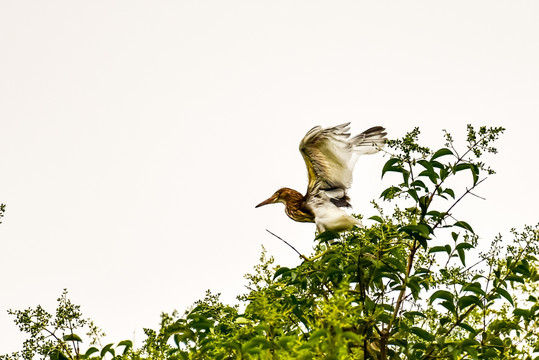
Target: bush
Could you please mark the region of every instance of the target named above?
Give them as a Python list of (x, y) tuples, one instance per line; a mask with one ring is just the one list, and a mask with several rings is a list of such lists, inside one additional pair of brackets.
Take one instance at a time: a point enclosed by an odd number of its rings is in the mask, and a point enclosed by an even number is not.
[[(330, 232), (318, 234), (314, 251), (310, 258), (302, 255), (303, 263), (293, 268), (274, 266), (273, 259), (264, 252), (253, 274), (247, 275), (248, 292), (238, 297), (241, 307), (222, 304), (218, 296), (209, 292), (182, 316), (163, 314), (159, 331), (145, 329), (146, 341), (141, 349), (128, 348), (118, 359), (459, 359), (539, 359), (538, 322), (539, 317), (537, 260), (539, 228), (527, 226), (520, 232), (512, 230), (513, 239), (505, 246), (501, 236), (494, 238), (487, 251), (479, 252), (479, 238), (468, 221), (458, 218), (457, 207), (463, 198), (475, 195), (474, 190), (494, 171), (483, 162), (485, 153), (497, 153), (493, 145), (503, 128), (475, 128), (468, 126), (466, 148), (458, 151), (451, 134), (445, 133), (445, 146), (435, 151), (418, 144), (419, 131), (415, 129), (403, 138), (388, 142), (390, 156), (382, 170), (382, 177), (390, 176), (397, 181), (381, 193), (382, 203), (393, 206), (389, 216), (380, 204), (373, 202), (377, 215), (370, 217), (374, 224), (339, 234)], [(70, 348), (55, 345), (35, 354), (52, 357), (61, 353), (64, 358), (85, 358)], [(13, 312), (19, 325), (28, 321), (23, 312)], [(463, 180), (469, 183), (461, 189), (459, 185)]]

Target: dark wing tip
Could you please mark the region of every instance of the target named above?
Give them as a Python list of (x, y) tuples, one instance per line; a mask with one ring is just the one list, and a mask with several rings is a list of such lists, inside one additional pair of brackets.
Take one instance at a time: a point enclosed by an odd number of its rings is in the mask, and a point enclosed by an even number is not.
[(388, 134), (384, 131), (386, 130), (384, 127), (380, 126), (374, 126), (376, 127), (372, 127), (364, 131), (362, 134), (368, 135), (379, 134), (384, 136)]

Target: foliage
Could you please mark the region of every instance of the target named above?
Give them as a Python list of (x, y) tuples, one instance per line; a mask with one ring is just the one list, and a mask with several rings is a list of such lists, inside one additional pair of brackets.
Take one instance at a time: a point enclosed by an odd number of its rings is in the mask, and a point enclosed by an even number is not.
[[(274, 266), (272, 258), (263, 253), (254, 273), (247, 275), (247, 293), (238, 297), (242, 307), (222, 304), (218, 296), (209, 293), (182, 316), (162, 313), (160, 330), (144, 329), (147, 337), (142, 349), (129, 351), (115, 358), (136, 359), (506, 359), (539, 359), (539, 279), (536, 255), (539, 244), (539, 227), (526, 226), (522, 231), (511, 230), (512, 238), (508, 246), (499, 235), (488, 244), (476, 234), (469, 222), (459, 218), (456, 211), (464, 198), (477, 195), (473, 192), (494, 170), (484, 163), (484, 155), (497, 153), (493, 144), (504, 129), (482, 127), (478, 129), (468, 126), (465, 149), (459, 151), (450, 133), (445, 133), (445, 147), (433, 151), (418, 143), (419, 130), (415, 129), (401, 139), (389, 141), (388, 148), (392, 153), (382, 169), (382, 177), (390, 177), (394, 183), (381, 193), (382, 202), (393, 207), (389, 216), (382, 205), (372, 202), (378, 214), (371, 217), (373, 225), (340, 234), (328, 232), (318, 234), (313, 255), (294, 268)], [(60, 345), (60, 338), (55, 338), (57, 351), (73, 354), (75, 343), (68, 350)], [(50, 317), (28, 312), (37, 318), (36, 323), (48, 323)], [(12, 311), (19, 326), (28, 318)], [(32, 328), (20, 327), (24, 331), (40, 334), (44, 326), (36, 333)]]
[[(100, 338), (106, 335), (89, 319), (83, 318), (79, 305), (73, 304), (67, 296), (67, 289), (62, 294), (57, 300), (58, 304), (54, 316), (39, 305), (35, 308), (30, 308), (23, 310), (11, 310), (7, 312), (15, 317), (15, 322), (21, 331), (26, 333), (30, 336), (23, 344), (22, 351), (7, 355), (0, 356), (0, 360), (31, 359), (38, 357), (43, 359), (47, 358), (53, 360), (82, 359), (102, 359), (108, 353), (114, 354), (113, 344), (106, 345), (100, 352), (95, 346), (90, 347), (85, 353), (80, 352), (82, 340), (80, 331), (85, 331), (87, 336), (90, 340), (90, 345), (100, 344)], [(124, 354), (133, 345), (129, 340), (117, 344), (124, 347)], [(95, 353), (100, 353), (96, 357)]]

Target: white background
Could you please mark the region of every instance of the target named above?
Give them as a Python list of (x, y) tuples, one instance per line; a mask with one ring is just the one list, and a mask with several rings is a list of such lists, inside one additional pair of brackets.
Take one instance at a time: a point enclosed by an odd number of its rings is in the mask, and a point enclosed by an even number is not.
[[(104, 343), (132, 339), (140, 344), (143, 327), (158, 327), (160, 311), (185, 310), (208, 289), (222, 293), (224, 302), (233, 303), (245, 284), (243, 277), (257, 262), (263, 244), (280, 264), (290, 266), (300, 263), (293, 251), (264, 231), (270, 229), (307, 254), (313, 246), (314, 225), (293, 223), (278, 204), (254, 210), (255, 205), (283, 186), (306, 190), (306, 171), (297, 147), (302, 136), (314, 125), (329, 126), (351, 121), (353, 134), (375, 125), (384, 125), (392, 139), (419, 125), (425, 144), (443, 146), (442, 129), (451, 130), (457, 138), (464, 138), (466, 123), (508, 128), (498, 145), (501, 154), (489, 159), (498, 172), (476, 192), (488, 200), (474, 198), (463, 202), (456, 213), (475, 227), (486, 247), (494, 234), (537, 222), (537, 144), (539, 104), (539, 3), (535, 1), (187, 1), (0, 1), (0, 201), (8, 205), (0, 233), (0, 354), (21, 349), (22, 338), (7, 311), (41, 304), (52, 311), (63, 288), (68, 288), (71, 299), (109, 335)], [(387, 158), (377, 155), (359, 159), (351, 196), (354, 209), (368, 217), (375, 214), (368, 201), (377, 198), (387, 181), (380, 182), (380, 170)]]

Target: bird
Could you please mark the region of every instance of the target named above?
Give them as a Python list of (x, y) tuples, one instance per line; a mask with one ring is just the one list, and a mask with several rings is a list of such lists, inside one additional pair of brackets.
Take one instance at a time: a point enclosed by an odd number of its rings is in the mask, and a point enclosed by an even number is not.
[(347, 191), (352, 185), (354, 167), (360, 155), (377, 153), (384, 147), (387, 141), (385, 128), (381, 126), (372, 127), (355, 136), (350, 138), (350, 122), (327, 128), (316, 126), (308, 131), (299, 144), (299, 150), (306, 164), (308, 175), (308, 182), (307, 191), (305, 195), (293, 189), (287, 188), (280, 188), (272, 196), (255, 206), (257, 208), (268, 204), (283, 203), (288, 217), (298, 222), (306, 222), (315, 223), (318, 233), (328, 231), (341, 232), (350, 229), (355, 226), (361, 226), (361, 221), (347, 213), (344, 209), (351, 207), (350, 200)]

